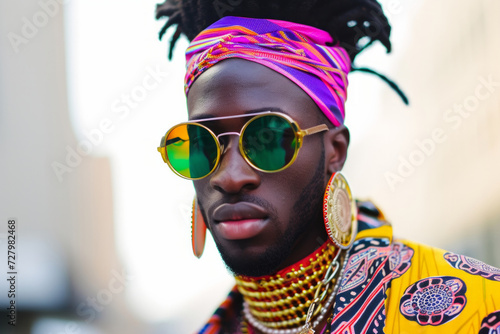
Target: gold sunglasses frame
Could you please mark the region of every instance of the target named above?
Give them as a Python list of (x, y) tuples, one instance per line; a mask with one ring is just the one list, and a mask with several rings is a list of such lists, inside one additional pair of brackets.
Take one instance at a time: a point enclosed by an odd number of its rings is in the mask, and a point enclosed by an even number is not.
[[(175, 174), (185, 179), (192, 180), (197, 180), (202, 179), (210, 175), (216, 170), (220, 163), (221, 157), (221, 145), (219, 138), (226, 135), (238, 135), (239, 137), (238, 143), (240, 153), (246, 162), (253, 168), (259, 171), (267, 173), (273, 173), (281, 171), (289, 167), (295, 161), (303, 142), (303, 137), (328, 130), (328, 126), (326, 124), (322, 124), (301, 130), (299, 126), (289, 115), (280, 112), (268, 111), (263, 112), (246, 114), (202, 119), (180, 123), (170, 128), (162, 138), (160, 145), (157, 149), (161, 154), (163, 160)], [(262, 169), (256, 166), (252, 163), (244, 152), (241, 133), (242, 135), (250, 123), (259, 118), (270, 115), (274, 115), (283, 118), (290, 124), (295, 136), (296, 142), (297, 142), (293, 157), (286, 165), (279, 169), (271, 171)], [(169, 134), (176, 128), (183, 125), (194, 125), (199, 126), (205, 129), (210, 133), (217, 145), (217, 159), (211, 171), (202, 177), (196, 178), (187, 177), (181, 174), (171, 165), (166, 152), (166, 142)], [(252, 117), (243, 126), (239, 132), (227, 132), (216, 135), (214, 133), (211, 129), (200, 123), (202, 122), (241, 118), (245, 117)]]

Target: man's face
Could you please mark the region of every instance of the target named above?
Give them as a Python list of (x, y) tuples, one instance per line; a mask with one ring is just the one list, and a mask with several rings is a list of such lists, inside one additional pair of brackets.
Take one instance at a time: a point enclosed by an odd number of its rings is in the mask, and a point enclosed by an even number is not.
[[(197, 197), (207, 225), (226, 264), (234, 273), (250, 276), (258, 276), (271, 274), (303, 258), (313, 251), (327, 238), (322, 219), (322, 199), (328, 176), (326, 170), (324, 132), (306, 137), (294, 163), (283, 171), (272, 173), (258, 172), (246, 162), (239, 152), (237, 136), (225, 136), (220, 139), (225, 143), (218, 169), (206, 178), (194, 181)], [(288, 114), (304, 129), (320, 124), (320, 111), (310, 97), (290, 80), (262, 65), (239, 59), (229, 59), (221, 62), (203, 73), (191, 87), (188, 97), (189, 116), (190, 120), (245, 114), (267, 110), (278, 111)], [(249, 117), (203, 123), (216, 133), (239, 132)]]

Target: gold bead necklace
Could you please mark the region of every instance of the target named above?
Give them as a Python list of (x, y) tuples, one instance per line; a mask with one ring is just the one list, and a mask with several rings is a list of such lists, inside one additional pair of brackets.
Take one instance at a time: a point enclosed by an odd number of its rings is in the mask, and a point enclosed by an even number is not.
[[(293, 265), (280, 271), (276, 275), (255, 278), (251, 277), (237, 276), (236, 281), (237, 286), (244, 299), (244, 315), (250, 324), (265, 333), (297, 333), (302, 332), (309, 333), (308, 329), (316, 326), (324, 317), (328, 309), (332, 306), (339, 281), (335, 279), (340, 268), (339, 259), (341, 251), (328, 241), (308, 257)], [(314, 323), (310, 320), (316, 318)]]

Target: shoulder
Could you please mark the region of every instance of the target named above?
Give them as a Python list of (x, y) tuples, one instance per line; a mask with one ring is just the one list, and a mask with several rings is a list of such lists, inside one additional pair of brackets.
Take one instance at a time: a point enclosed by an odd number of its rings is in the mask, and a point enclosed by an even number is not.
[(370, 297), (378, 310), (377, 316), (385, 318), (385, 332), (394, 333), (432, 333), (440, 331), (447, 333), (493, 333), (489, 330), (500, 330), (500, 270), (473, 258), (407, 240), (393, 239), (391, 226), (385, 220), (381, 212), (368, 204), (369, 210), (363, 208), (367, 202), (358, 203), (358, 218), (360, 231), (350, 252), (346, 270), (340, 291), (342, 296), (358, 294), (365, 294), (366, 298)]

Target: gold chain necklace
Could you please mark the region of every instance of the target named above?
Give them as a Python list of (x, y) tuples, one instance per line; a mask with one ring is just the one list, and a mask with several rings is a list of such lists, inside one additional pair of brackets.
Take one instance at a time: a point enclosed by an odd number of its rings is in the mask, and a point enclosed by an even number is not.
[[(242, 314), (241, 324), (240, 325), (240, 330), (241, 334), (254, 334), (254, 332), (250, 330), (248, 322), (246, 320)], [(320, 334), (330, 334), (331, 332), (331, 327), (329, 326), (333, 320), (333, 311), (328, 318), (326, 326)]]

